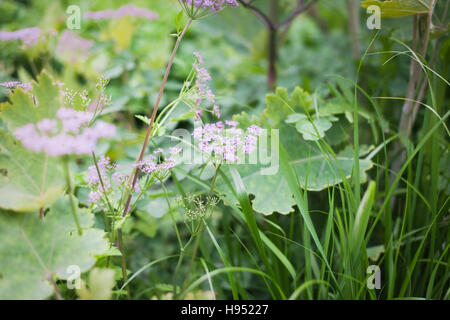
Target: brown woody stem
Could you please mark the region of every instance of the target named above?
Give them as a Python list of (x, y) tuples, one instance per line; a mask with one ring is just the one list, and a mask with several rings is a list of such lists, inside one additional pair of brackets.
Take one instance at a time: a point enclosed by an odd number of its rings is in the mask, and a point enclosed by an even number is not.
[[(178, 37), (174, 47), (167, 66), (165, 72), (163, 80), (160, 88), (156, 102), (153, 109), (150, 122), (147, 128), (145, 139), (141, 149), (140, 154), (136, 162), (137, 163), (142, 160), (152, 132), (154, 122), (156, 115), (164, 90), (174, 59), (176, 53), (178, 49), (179, 45), (187, 30), (192, 22), (192, 19), (189, 19), (186, 25), (181, 33)], [(125, 217), (129, 209), (132, 196), (132, 192), (131, 191), (127, 198), (126, 203), (124, 208), (123, 217)], [(130, 190), (134, 190), (136, 184), (139, 172), (138, 168), (135, 168)]]

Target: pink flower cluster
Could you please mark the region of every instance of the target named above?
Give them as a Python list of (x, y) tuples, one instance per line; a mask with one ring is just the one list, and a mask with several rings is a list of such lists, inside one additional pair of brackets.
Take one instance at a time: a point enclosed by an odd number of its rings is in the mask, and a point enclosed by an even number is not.
[(228, 5), (236, 7), (238, 4), (236, 0), (180, 0), (178, 1), (183, 2), (190, 6), (195, 6), (196, 8), (209, 9), (214, 12), (220, 11), (223, 7), (224, 5)]
[(41, 34), (41, 29), (37, 27), (32, 27), (34, 28), (27, 28), (9, 32), (7, 31), (0, 31), (0, 40), (3, 41), (17, 40), (21, 40), (26, 47), (30, 48), (34, 46), (38, 41)]
[(32, 84), (33, 83), (29, 82), (22, 83), (18, 81), (8, 81), (4, 82), (1, 82), (0, 85), (9, 89), (13, 89), (17, 87), (21, 88), (26, 92), (32, 89)]
[(195, 101), (195, 105), (199, 108), (196, 114), (196, 119), (199, 120), (202, 114), (201, 106), (204, 101), (205, 100), (209, 105), (213, 105), (213, 112), (219, 119), (221, 116), (220, 109), (218, 105), (215, 104), (215, 95), (208, 85), (207, 82), (212, 79), (207, 69), (203, 66), (204, 62), (202, 57), (198, 51), (193, 53), (196, 58), (196, 62), (192, 63), (195, 71), (195, 85), (193, 88), (193, 94)]
[(169, 150), (170, 156), (163, 160), (162, 155), (164, 154), (164, 150), (161, 148), (156, 149), (154, 152), (155, 155), (151, 155), (145, 160), (140, 161), (133, 165), (134, 168), (138, 168), (141, 173), (148, 174), (153, 174), (158, 177), (160, 174), (165, 175), (176, 165), (176, 157), (183, 149), (176, 147), (170, 147)]
[(94, 126), (90, 127), (88, 125), (92, 118), (92, 113), (88, 112), (79, 111), (69, 108), (60, 108), (57, 112), (57, 119), (50, 119), (46, 118), (36, 123), (29, 123), (16, 129), (14, 133), (16, 138), (21, 141), (24, 147), (35, 152), (44, 152), (51, 156), (58, 156), (72, 154), (88, 154), (94, 151), (97, 143), (98, 139), (105, 137), (113, 137), (116, 133), (115, 126), (101, 121), (98, 121)]
[(256, 149), (257, 141), (257, 137), (261, 135), (262, 129), (254, 124), (247, 129), (247, 133), (246, 135), (242, 129), (237, 128), (238, 122), (225, 120), (225, 126), (221, 121), (212, 124), (208, 124), (195, 128), (192, 134), (193, 136), (198, 142), (200, 150), (208, 154), (213, 154), (216, 160), (223, 161), (234, 162), (239, 159), (239, 155), (243, 153), (250, 154)]
[[(124, 185), (129, 177), (117, 171), (120, 166), (110, 161), (109, 157), (102, 156), (98, 161), (97, 164), (101, 177), (101, 181), (95, 165), (90, 166), (88, 169), (88, 173), (86, 179), (86, 181), (91, 190), (88, 201), (91, 203), (97, 202), (100, 200), (103, 193), (110, 193), (113, 185), (120, 187)], [(138, 185), (136, 185), (135, 192), (139, 193), (140, 191)], [(104, 189), (103, 187), (101, 182), (103, 182)]]
[(137, 7), (131, 4), (129, 5), (124, 5), (120, 7), (120, 8), (116, 10), (110, 9), (99, 11), (89, 11), (84, 14), (84, 18), (87, 19), (99, 20), (104, 19), (118, 19), (124, 17), (124, 16), (141, 17), (151, 21), (159, 18), (158, 14), (146, 9)]
[(82, 38), (78, 36), (73, 32), (69, 30), (64, 30), (58, 39), (58, 43), (56, 47), (56, 51), (59, 55), (67, 57), (70, 62), (73, 63), (77, 61), (81, 58), (86, 60), (90, 55), (89, 49), (94, 45), (94, 41)]

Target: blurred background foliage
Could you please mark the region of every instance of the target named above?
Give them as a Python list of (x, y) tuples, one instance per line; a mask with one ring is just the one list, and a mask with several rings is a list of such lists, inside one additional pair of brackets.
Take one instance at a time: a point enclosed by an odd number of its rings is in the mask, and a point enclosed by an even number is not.
[[(160, 17), (152, 21), (136, 18), (107, 19), (98, 21), (81, 19), (81, 30), (72, 30), (76, 35), (91, 41), (93, 45), (82, 54), (57, 50), (59, 37), (66, 30), (67, 6), (74, 4), (80, 5), (81, 13), (119, 7), (130, 2), (115, 0), (94, 1), (14, 0), (1, 0), (0, 5), (0, 31), (10, 31), (30, 27), (39, 27), (44, 32), (38, 44), (30, 48), (21, 48), (18, 41), (0, 42), (0, 81), (18, 80), (24, 82), (34, 79), (44, 68), (68, 87), (93, 90), (98, 77), (103, 75), (111, 79), (107, 92), (112, 98), (112, 104), (103, 110), (103, 116), (119, 126), (120, 137), (101, 147), (112, 159), (124, 165), (130, 165), (135, 159), (142, 141), (144, 124), (135, 115), (148, 115), (155, 102), (165, 67), (174, 42), (175, 18), (180, 9), (176, 0), (135, 0), (131, 4), (154, 11)], [(193, 61), (193, 51), (200, 51), (213, 78), (212, 85), (225, 120), (243, 111), (251, 115), (260, 115), (266, 106), (267, 82), (267, 31), (262, 23), (248, 10), (242, 7), (235, 9), (228, 9), (193, 24), (182, 43), (166, 88), (161, 107), (176, 98)], [(325, 99), (330, 97), (329, 85), (339, 85), (335, 74), (355, 81), (359, 58), (352, 57), (352, 40), (349, 34), (347, 1), (318, 1), (310, 10), (297, 17), (287, 30), (280, 35), (277, 66), (278, 74), (277, 85), (287, 88), (290, 93), (297, 85)], [(146, 199), (138, 202), (136, 213), (125, 227), (128, 269), (135, 271), (157, 256), (169, 255), (177, 250), (177, 243), (167, 211), (167, 203), (161, 190), (157, 189)], [(405, 93), (409, 77), (409, 59), (403, 58), (395, 59), (384, 65), (389, 55), (380, 54), (368, 56), (360, 72), (360, 87), (369, 88), (372, 96), (401, 96)], [(157, 269), (149, 269), (133, 282), (134, 298), (164, 297), (165, 293), (172, 290), (171, 283), (175, 261), (169, 259), (160, 263)], [(396, 44), (388, 39), (393, 36), (404, 42), (411, 41), (412, 16), (401, 19), (383, 20), (383, 31), (374, 43), (373, 51), (390, 51), (395, 49)], [(221, 232), (233, 225), (233, 231), (244, 239), (246, 231), (242, 224), (234, 224), (224, 212), (230, 209), (218, 205), (209, 224), (217, 231), (217, 240), (230, 242), (230, 232)], [(393, 109), (393, 102), (379, 101), (386, 122), (381, 124), (386, 132), (396, 127), (401, 109), (401, 101)], [(364, 12), (362, 8), (358, 47), (361, 56), (375, 33), (365, 28)], [(294, 0), (279, 0), (279, 17), (287, 16), (295, 4)], [(314, 193), (311, 210), (319, 209), (327, 197), (326, 193)], [(373, 135), (368, 125), (367, 130), (360, 131), (360, 142), (368, 145), (372, 143)], [(210, 255), (212, 260), (219, 260), (218, 254), (211, 246), (200, 248), (204, 256)], [(260, 281), (255, 284), (255, 298), (266, 298), (263, 285)], [(76, 190), (81, 202), (87, 202), (88, 190), (81, 185)], [(171, 129), (178, 127), (192, 127), (192, 122), (182, 120), (170, 123)], [(449, 63), (448, 38), (440, 54), (442, 61)], [(185, 190), (196, 192), (197, 185), (186, 178), (182, 183)], [(242, 285), (252, 289), (252, 275), (242, 274)], [(0, 102), (8, 100), (8, 90), (0, 86)], [(289, 226), (289, 216), (278, 216), (280, 225)], [(79, 161), (78, 172), (83, 172), (90, 163)], [(176, 195), (176, 185), (167, 185), (170, 197)], [(267, 0), (257, 2), (263, 10), (268, 8)], [(174, 116), (184, 114), (188, 109), (178, 108)], [(217, 290), (229, 290), (229, 284), (224, 282)], [(207, 293), (198, 292), (199, 297), (207, 297)], [(101, 217), (97, 217), (97, 224), (102, 225)], [(349, 135), (343, 138), (350, 142)], [(238, 243), (235, 250), (241, 250)]]

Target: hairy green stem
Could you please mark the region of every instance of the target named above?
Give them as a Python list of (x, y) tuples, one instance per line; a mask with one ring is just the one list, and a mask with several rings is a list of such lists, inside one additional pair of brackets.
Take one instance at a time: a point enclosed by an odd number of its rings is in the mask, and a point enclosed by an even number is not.
[(82, 230), (78, 219), (76, 207), (73, 198), (73, 189), (70, 176), (69, 160), (68, 156), (64, 156), (63, 159), (64, 168), (66, 179), (67, 189), (70, 201), (71, 210), (77, 229), (79, 235), (82, 235)]
[(176, 285), (177, 276), (183, 260), (186, 248), (188, 247), (194, 238), (195, 237), (191, 236), (187, 243), (186, 243), (184, 247), (182, 247), (180, 251), (180, 255), (175, 269), (173, 280), (173, 299), (177, 299), (178, 295), (177, 290), (177, 283)]
[[(123, 243), (123, 238), (121, 229), (118, 229), (118, 235), (119, 249), (121, 253), (121, 266), (123, 279), (124, 283), (127, 283), (128, 281), (127, 268), (125, 254)], [(131, 294), (130, 290), (129, 285), (126, 286), (127, 294), (127, 299), (131, 299)]]
[(183, 249), (183, 245), (182, 243), (180, 234), (176, 222), (170, 203), (167, 190), (163, 182), (161, 180), (161, 183), (164, 193), (166, 201), (168, 205), (168, 208), (171, 219), (175, 230), (178, 242), (181, 250)]

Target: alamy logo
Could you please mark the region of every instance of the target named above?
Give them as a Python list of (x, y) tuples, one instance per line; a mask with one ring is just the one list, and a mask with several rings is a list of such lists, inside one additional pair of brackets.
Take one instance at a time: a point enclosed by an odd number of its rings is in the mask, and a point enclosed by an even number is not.
[(368, 17), (366, 24), (368, 29), (373, 30), (373, 29), (377, 29), (377, 30), (381, 29), (381, 10), (379, 6), (375, 5), (372, 5), (367, 8), (367, 13), (372, 15)]
[(67, 288), (70, 289), (80, 289), (81, 287), (81, 280), (80, 275), (81, 277), (81, 271), (79, 266), (77, 265), (71, 265), (69, 266), (68, 266), (66, 271), (69, 276), (67, 278)]
[(377, 289), (381, 289), (381, 272), (379, 266), (375, 265), (371, 265), (367, 267), (366, 273), (371, 275), (367, 278), (367, 281), (366, 283), (369, 290)]
[(73, 30), (79, 30), (81, 27), (81, 10), (79, 6), (75, 5), (71, 5), (67, 8), (66, 12), (69, 16), (66, 21), (66, 25), (68, 29)]

